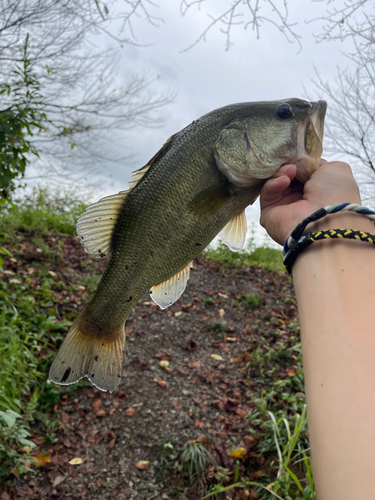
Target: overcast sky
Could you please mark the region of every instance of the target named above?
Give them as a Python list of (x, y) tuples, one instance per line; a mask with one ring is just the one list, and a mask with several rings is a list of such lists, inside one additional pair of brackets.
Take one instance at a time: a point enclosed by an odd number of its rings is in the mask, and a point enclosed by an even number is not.
[[(161, 8), (154, 8), (150, 4), (150, 12), (165, 20), (156, 28), (141, 19), (132, 26), (139, 43), (148, 46), (138, 47), (125, 44), (121, 50), (119, 68), (121, 81), (126, 82), (136, 73), (149, 72), (159, 76), (158, 82), (152, 87), (157, 91), (170, 91), (178, 93), (175, 102), (167, 106), (162, 112), (167, 118), (164, 126), (152, 129), (135, 128), (124, 136), (124, 142), (137, 155), (133, 165), (109, 166), (102, 172), (105, 177), (112, 176), (112, 185), (97, 195), (109, 194), (125, 189), (133, 171), (145, 164), (171, 135), (202, 115), (216, 108), (235, 102), (283, 99), (289, 97), (317, 97), (312, 81), (315, 66), (323, 80), (333, 81), (337, 66), (343, 68), (350, 65), (350, 61), (341, 53), (350, 47), (342, 43), (316, 43), (313, 34), (321, 31), (321, 21), (305, 24), (305, 20), (323, 15), (326, 2), (316, 2), (289, 0), (289, 21), (298, 23), (293, 29), (301, 35), (302, 50), (297, 43), (289, 43), (277, 27), (265, 22), (261, 28), (259, 41), (250, 26), (246, 31), (240, 25), (232, 34), (232, 46), (229, 51), (225, 51), (225, 36), (216, 28), (210, 31), (205, 42), (201, 42), (187, 52), (181, 52), (198, 38), (207, 25), (209, 19), (203, 5), (200, 11), (195, 7), (189, 10), (185, 17), (181, 17), (179, 0), (160, 0)], [(228, 0), (208, 0), (211, 13), (222, 11)], [(257, 205), (247, 210), (248, 220), (259, 221), (259, 209)], [(275, 19), (274, 13), (263, 10), (263, 15)], [(281, 5), (281, 0), (275, 2)]]

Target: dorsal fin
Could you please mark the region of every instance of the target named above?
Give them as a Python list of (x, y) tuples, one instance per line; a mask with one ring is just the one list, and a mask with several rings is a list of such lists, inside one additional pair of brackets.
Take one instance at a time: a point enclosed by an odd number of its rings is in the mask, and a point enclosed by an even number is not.
[(135, 187), (135, 186), (146, 173), (151, 166), (151, 165), (150, 161), (148, 164), (137, 170), (132, 173), (132, 179), (129, 183), (129, 188), (132, 189)]
[(134, 188), (149, 169), (155, 162), (158, 159), (169, 150), (173, 136), (170, 136), (167, 140), (155, 155), (149, 160), (147, 164), (132, 173), (132, 181), (129, 182), (130, 189)]
[(233, 251), (238, 251), (242, 249), (244, 245), (247, 231), (247, 222), (245, 212), (244, 210), (233, 217), (220, 232), (219, 236), (226, 245)]
[(150, 292), (152, 300), (162, 309), (164, 309), (168, 307), (178, 300), (184, 291), (188, 280), (190, 275), (190, 268), (194, 266), (191, 261), (186, 267), (166, 281), (163, 282), (152, 287)]
[(85, 250), (93, 257), (99, 259), (107, 257), (111, 252), (111, 244), (112, 234), (120, 212), (126, 197), (130, 190), (127, 190), (101, 199), (87, 208), (87, 209), (79, 218), (76, 225), (77, 233), (81, 244)]
[(129, 183), (129, 190), (103, 198), (89, 207), (79, 218), (76, 225), (77, 233), (81, 244), (85, 250), (93, 257), (99, 259), (109, 256), (111, 252), (111, 241), (114, 228), (125, 199), (127, 195), (138, 183), (157, 159), (161, 157), (171, 147), (172, 135), (164, 144), (160, 150), (154, 155), (146, 165), (133, 172), (132, 179)]

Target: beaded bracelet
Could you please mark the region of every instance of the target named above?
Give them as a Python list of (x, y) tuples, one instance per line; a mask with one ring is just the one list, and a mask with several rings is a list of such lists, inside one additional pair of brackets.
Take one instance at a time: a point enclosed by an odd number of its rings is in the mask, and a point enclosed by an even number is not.
[(375, 226), (375, 212), (366, 207), (355, 204), (344, 203), (330, 206), (320, 209), (305, 219), (292, 231), (291, 235), (286, 241), (283, 250), (283, 262), (289, 274), (291, 274), (291, 268), (300, 252), (316, 241), (322, 239), (340, 238), (349, 239), (355, 239), (369, 242), (375, 244), (375, 235), (361, 231), (357, 231), (345, 229), (334, 229), (312, 233), (302, 234), (308, 224), (316, 221), (329, 214), (336, 213), (340, 211), (352, 211), (364, 215), (370, 219)]

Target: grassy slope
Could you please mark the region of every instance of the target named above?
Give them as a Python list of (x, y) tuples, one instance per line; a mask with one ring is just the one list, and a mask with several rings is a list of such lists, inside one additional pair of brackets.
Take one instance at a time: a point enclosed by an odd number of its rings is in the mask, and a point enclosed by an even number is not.
[(1, 317), (0, 345), (0, 479), (8, 475), (10, 470), (22, 473), (27, 467), (34, 443), (30, 439), (30, 426), (36, 418), (44, 420), (52, 435), (54, 424), (43, 412), (52, 403), (58, 401), (63, 390), (45, 381), (45, 374), (54, 356), (56, 343), (62, 340), (66, 328), (76, 314), (75, 310), (65, 312), (63, 316), (54, 308), (55, 294), (60, 292), (65, 299), (76, 294), (81, 284), (79, 279), (65, 280), (57, 279), (56, 271), (60, 266), (63, 253), (63, 242), (59, 237), (59, 233), (70, 234), (75, 233), (75, 219), (86, 207), (71, 195), (52, 197), (42, 190), (35, 190), (30, 197), (23, 200), (18, 209), (12, 208), (3, 208), (0, 217), (0, 310)]
[[(19, 209), (1, 213), (0, 233), (5, 272), (1, 273), (0, 290), (1, 328), (0, 333), (0, 463), (0, 477), (6, 477), (12, 469), (15, 473), (24, 471), (28, 464), (33, 445), (29, 433), (35, 417), (44, 422), (47, 439), (53, 440), (56, 425), (51, 410), (64, 391), (73, 391), (77, 388), (68, 389), (57, 387), (45, 381), (45, 374), (54, 356), (56, 343), (60, 342), (67, 326), (77, 316), (77, 305), (86, 301), (87, 291), (92, 291), (97, 281), (97, 263), (92, 264), (85, 254), (67, 257), (65, 245), (69, 245), (69, 237), (62, 238), (58, 233), (73, 234), (75, 218), (85, 207), (73, 197), (51, 198), (44, 191), (34, 193)], [(250, 415), (249, 422), (265, 435), (258, 452), (263, 453), (274, 451), (285, 467), (280, 467), (279, 478), (272, 487), (284, 499), (314, 498), (311, 487), (303, 483), (296, 486), (292, 472), (288, 472), (289, 459), (297, 448), (300, 452), (308, 446), (305, 421), (291, 415), (304, 415), (304, 389), (300, 346), (292, 348), (281, 343), (277, 348), (255, 351), (247, 366), (261, 379), (274, 381), (265, 385), (265, 390), (257, 402), (257, 410)], [(264, 247), (234, 254), (223, 245), (216, 249), (207, 251), (205, 256), (225, 267), (258, 265), (275, 270), (282, 270), (280, 251)], [(290, 385), (290, 379), (276, 380), (277, 365), (286, 355), (294, 358), (297, 368), (293, 382), (299, 384), (300, 396)], [(215, 498), (226, 498), (227, 471), (219, 471), (216, 477), (217, 484), (211, 490)], [(256, 297), (244, 296), (243, 300), (250, 308), (255, 306)], [(270, 493), (258, 487), (259, 498), (270, 498)], [(298, 324), (294, 324), (295, 336), (289, 340), (293, 343), (298, 342)], [(231, 477), (240, 480), (233, 470)], [(60, 308), (56, 307), (56, 301), (62, 304)], [(299, 436), (300, 440), (293, 440), (293, 436)], [(240, 482), (240, 486), (245, 489), (246, 485)]]

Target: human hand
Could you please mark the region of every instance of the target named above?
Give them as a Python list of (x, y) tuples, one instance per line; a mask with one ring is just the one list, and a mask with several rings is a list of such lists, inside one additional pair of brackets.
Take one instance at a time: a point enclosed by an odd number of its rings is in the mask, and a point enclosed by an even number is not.
[(361, 204), (359, 190), (349, 165), (338, 161), (328, 162), (322, 159), (320, 166), (304, 185), (300, 183), (291, 184), (296, 175), (297, 167), (289, 164), (281, 167), (264, 185), (260, 194), (261, 215), (260, 220), (261, 225), (265, 228), (270, 236), (278, 243), (283, 245), (297, 224), (320, 208), (330, 205), (347, 202)]

